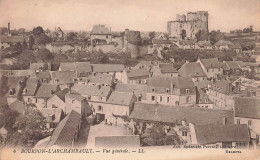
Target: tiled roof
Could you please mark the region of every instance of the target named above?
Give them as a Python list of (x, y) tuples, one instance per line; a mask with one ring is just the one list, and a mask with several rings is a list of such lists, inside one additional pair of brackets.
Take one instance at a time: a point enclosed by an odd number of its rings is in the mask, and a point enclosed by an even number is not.
[(172, 63), (163, 63), (159, 64), (159, 67), (162, 73), (178, 73), (178, 71), (174, 68)]
[[(42, 98), (49, 98), (59, 89), (58, 85), (48, 84), (42, 84), (39, 88), (37, 92), (36, 93), (35, 97)], [(53, 94), (52, 93), (53, 91)]]
[(15, 101), (9, 105), (9, 108), (12, 110), (16, 111), (21, 114), (23, 114), (26, 107), (26, 105), (22, 102), (18, 100)]
[(158, 62), (154, 61), (140, 61), (137, 65), (132, 68), (137, 68), (150, 67), (154, 66), (158, 64)]
[(0, 42), (3, 43), (18, 43), (18, 42), (22, 44), (23, 44), (24, 40), (26, 42), (28, 42), (28, 37), (18, 36), (1, 36), (0, 38)]
[(149, 78), (149, 74), (150, 74), (148, 69), (146, 68), (141, 68), (137, 69), (132, 69), (127, 71), (127, 77), (130, 79), (144, 77), (145, 78)]
[(36, 75), (35, 71), (31, 70), (4, 70), (8, 72), (9, 76), (26, 76), (35, 77)]
[(226, 125), (222, 125), (216, 124), (218, 125), (214, 125), (210, 124), (212, 125), (196, 125), (194, 126), (197, 140), (198, 144), (213, 144), (219, 142), (248, 142), (250, 141), (250, 137), (249, 132), (247, 125), (243, 124), (243, 125), (234, 124)]
[(230, 41), (224, 40), (220, 40), (213, 45), (218, 46), (224, 46), (230, 44), (234, 44)]
[(236, 61), (225, 61), (225, 62), (228, 66), (230, 69), (240, 69), (240, 68)]
[(235, 117), (251, 118), (256, 119), (260, 119), (260, 99), (245, 97), (236, 97), (234, 98), (235, 104), (234, 103), (235, 109)]
[(223, 70), (230, 70), (229, 66), (225, 63), (224, 62), (220, 62), (222, 65)]
[(160, 39), (154, 39), (156, 38), (152, 39), (152, 43), (155, 44), (172, 44), (174, 43), (170, 40)]
[(61, 62), (60, 65), (60, 70), (63, 71), (75, 71), (75, 63), (67, 62)]
[(108, 28), (105, 27), (105, 25), (94, 25), (92, 30), (91, 33), (92, 34), (93, 34), (96, 35), (94, 34), (101, 35), (110, 35), (111, 33)]
[(96, 137), (95, 140), (95, 147), (101, 147), (112, 148), (133, 147), (140, 147), (140, 136), (138, 135), (128, 135), (126, 136), (110, 136)]
[[(38, 69), (43, 67), (45, 63), (44, 62), (41, 62), (37, 63), (31, 63), (30, 66), (30, 70), (40, 70)], [(51, 70), (51, 63), (47, 63), (48, 69), (49, 70)]]
[(8, 89), (14, 88), (18, 86), (19, 86), (19, 82), (24, 81), (22, 82), (26, 82), (26, 77), (24, 76), (21, 76), (17, 77), (8, 77), (7, 87), (10, 88)]
[(72, 93), (77, 93), (84, 96), (96, 96), (107, 97), (109, 94), (111, 90), (112, 89), (108, 86), (97, 86), (85, 85), (81, 85), (75, 84), (72, 88)]
[(86, 100), (86, 98), (78, 94), (69, 94), (69, 93), (64, 96), (67, 98), (68, 98), (68, 97), (72, 99), (74, 99), (78, 101), (83, 101), (85, 98)]
[(51, 79), (51, 75), (50, 75), (49, 71), (45, 71), (41, 72), (40, 71), (37, 75), (36, 73), (36, 77), (40, 79)]
[(222, 65), (218, 60), (219, 59), (214, 58), (210, 58), (212, 59), (201, 59), (201, 62), (205, 68), (223, 68)]
[(115, 91), (122, 92), (134, 93), (136, 97), (141, 96), (142, 96), (142, 99), (146, 99), (147, 89), (147, 85), (139, 85), (127, 84), (117, 83), (116, 86)]
[(89, 83), (104, 84), (109, 84), (109, 85), (111, 84), (113, 79), (113, 75), (105, 74), (96, 74), (98, 75), (94, 75), (90, 77)]
[(192, 62), (194, 63), (184, 63), (178, 71), (179, 75), (183, 77), (206, 77), (206, 75), (201, 66), (200, 63)]
[(54, 131), (50, 139), (50, 141), (46, 148), (48, 148), (55, 145), (64, 148), (71, 147), (73, 146), (71, 146), (74, 139), (74, 137), (79, 128), (79, 125), (81, 121), (81, 115), (75, 111), (73, 109), (58, 125)]
[(73, 71), (54, 71), (56, 72), (52, 72), (52, 77), (53, 83), (58, 84), (65, 84), (74, 83), (74, 79), (76, 78), (76, 73)]
[(233, 124), (234, 120), (233, 111), (223, 110), (219, 110), (200, 108), (195, 107), (173, 106), (166, 106), (158, 104), (157, 104), (135, 103), (135, 106), (133, 111), (130, 116), (130, 118), (143, 120), (150, 121), (156, 121), (161, 122), (174, 123), (181, 124), (181, 121), (185, 119), (187, 123), (192, 123), (196, 125), (217, 124), (222, 124), (223, 122), (223, 117), (227, 117), (227, 124)]
[(69, 88), (66, 88), (60, 91), (55, 94), (57, 96), (64, 102), (65, 102), (65, 96), (68, 92), (69, 94)]
[(248, 62), (236, 61), (240, 67), (244, 67), (251, 66), (253, 67), (260, 66), (259, 64), (251, 62)]
[(125, 68), (123, 64), (91, 64), (93, 68), (93, 72), (96, 73), (100, 73), (115, 72), (122, 72), (124, 69)]
[(119, 105), (122, 105), (129, 106), (132, 99), (134, 95), (132, 94), (134, 93), (121, 92), (113, 91), (109, 97), (107, 101), (107, 103)]
[(28, 78), (26, 82), (26, 87), (25, 85), (24, 92), (25, 90), (27, 91), (23, 93), (23, 96), (34, 96), (38, 88), (38, 79), (36, 78)]
[(231, 83), (229, 81), (222, 79), (220, 80), (216, 80), (215, 83), (212, 83), (210, 88), (218, 92), (225, 94), (229, 94), (231, 93), (230, 91), (230, 87)]
[(79, 72), (92, 72), (92, 70), (90, 62), (77, 62), (75, 63), (76, 69), (76, 71)]
[(190, 79), (192, 78), (178, 77), (164, 77), (158, 76), (155, 76), (151, 77), (151, 78), (147, 80), (147, 85), (150, 86), (155, 87), (159, 87), (170, 88), (171, 83), (177, 88), (181, 89), (182, 88), (194, 88), (194, 84), (192, 80)]

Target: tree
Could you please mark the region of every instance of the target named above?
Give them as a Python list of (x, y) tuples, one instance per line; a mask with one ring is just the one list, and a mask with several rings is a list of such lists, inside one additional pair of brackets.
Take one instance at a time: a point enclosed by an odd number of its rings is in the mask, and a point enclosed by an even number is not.
[(41, 34), (41, 35), (36, 37), (36, 43), (39, 44), (45, 45), (51, 42), (51, 40), (47, 35), (43, 34)]
[(32, 30), (32, 32), (34, 37), (37, 37), (45, 33), (44, 32), (44, 31), (42, 27), (40, 26), (37, 27)]
[(20, 28), (17, 30), (18, 34), (22, 35), (23, 34), (26, 32), (25, 28)]
[(77, 35), (79, 35), (75, 32), (69, 32), (66, 36), (66, 40), (69, 41), (75, 41), (77, 39)]
[(0, 106), (0, 126), (5, 126), (11, 128), (13, 128), (13, 126), (15, 123), (17, 116), (18, 118), (19, 113), (16, 111), (11, 110), (8, 106)]
[(15, 145), (20, 145), (24, 147), (31, 147), (35, 145), (37, 141), (46, 137), (47, 135), (44, 133), (46, 129), (45, 128), (44, 121), (45, 119), (41, 113), (37, 109), (33, 109), (31, 108), (29, 112), (24, 116), (22, 116), (18, 117), (14, 126), (17, 131), (10, 135), (9, 139), (8, 139), (7, 143)]
[(223, 34), (219, 31), (212, 31), (209, 33), (209, 37), (211, 44), (214, 44), (221, 39), (225, 38), (224, 37)]
[(202, 41), (207, 40), (208, 36), (207, 38), (208, 34), (206, 30), (205, 32), (204, 28), (203, 30), (199, 30), (195, 35), (195, 37), (196, 37), (198, 41)]
[(43, 48), (45, 49), (40, 49), (37, 53), (37, 58), (38, 58), (44, 62), (52, 59), (53, 58), (53, 54), (47, 49)]
[(33, 36), (29, 36), (29, 42), (28, 49), (30, 49), (31, 51), (33, 44), (34, 46), (34, 37)]
[(154, 37), (155, 39), (155, 35), (156, 35), (154, 31), (150, 32), (149, 33), (149, 37), (151, 41)]

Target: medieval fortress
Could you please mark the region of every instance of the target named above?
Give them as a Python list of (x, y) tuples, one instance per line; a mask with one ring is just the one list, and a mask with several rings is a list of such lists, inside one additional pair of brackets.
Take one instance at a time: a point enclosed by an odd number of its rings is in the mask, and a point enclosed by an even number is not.
[(167, 29), (169, 34), (171, 38), (186, 39), (194, 39), (197, 32), (202, 31), (202, 30), (206, 31), (207, 34), (208, 32), (208, 12), (206, 11), (200, 11), (196, 12), (188, 12), (187, 17), (183, 14), (181, 15), (177, 14), (176, 16), (176, 20), (174, 21), (169, 21), (167, 24)]

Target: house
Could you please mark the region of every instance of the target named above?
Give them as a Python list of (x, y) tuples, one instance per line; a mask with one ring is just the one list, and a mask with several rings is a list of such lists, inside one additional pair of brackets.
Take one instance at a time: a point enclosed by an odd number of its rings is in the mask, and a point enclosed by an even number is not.
[(30, 70), (35, 71), (37, 73), (41, 72), (42, 71), (51, 71), (51, 63), (50, 62), (46, 63), (48, 62), (40, 62), (36, 63), (30, 63)]
[(226, 71), (228, 72), (227, 75), (232, 75), (241, 76), (243, 74), (242, 70), (236, 61), (223, 61), (223, 63), (224, 63), (228, 66), (229, 70)]
[(36, 76), (36, 75), (35, 71), (29, 70), (5, 70), (1, 72), (7, 73), (5, 75), (9, 77), (9, 76), (20, 77), (18, 76), (23, 76), (35, 78)]
[(72, 71), (76, 72), (76, 76), (77, 78), (82, 77), (87, 77), (92, 73), (92, 69), (90, 63), (91, 62), (73, 62), (75, 63), (67, 62), (61, 62), (60, 64), (59, 71)]
[(123, 71), (125, 68), (123, 64), (92, 64), (91, 67), (92, 65), (93, 73), (94, 75), (99, 73), (102, 74), (111, 74), (111, 75), (115, 74), (115, 80), (121, 82), (123, 81)]
[(228, 44), (229, 49), (232, 50), (233, 50), (237, 53), (242, 53), (242, 48), (240, 44), (241, 43), (235, 42), (231, 44)]
[(110, 124), (119, 125), (123, 125), (124, 123), (122, 116), (129, 116), (132, 111), (134, 107), (134, 102), (136, 102), (136, 98), (134, 94), (133, 93), (121, 92), (112, 91), (112, 92), (107, 101), (105, 102), (101, 102), (93, 104), (92, 102), (93, 108), (93, 114), (97, 116), (97, 121), (100, 122), (104, 120), (105, 120), (106, 123)]
[(197, 125), (189, 124), (190, 131), (191, 135), (191, 144), (196, 145), (204, 145), (217, 146), (221, 148), (235, 148), (233, 147), (240, 148), (248, 148), (249, 146), (250, 138), (249, 131), (246, 125), (232, 124), (227, 125), (217, 124), (201, 125)]
[(172, 63), (160, 63), (156, 66), (153, 66), (151, 69), (152, 75), (155, 76), (165, 76), (174, 77), (178, 77), (178, 72), (174, 67)]
[(114, 79), (115, 79), (114, 75), (106, 74), (98, 74), (94, 75), (89, 78), (89, 83), (87, 84), (91, 85), (95, 85), (108, 86), (112, 86), (114, 83)]
[(40, 141), (36, 144), (34, 148), (73, 148), (79, 137), (80, 128), (81, 124), (81, 114), (73, 110), (62, 120), (61, 120), (57, 127), (55, 129), (53, 133), (50, 137), (46, 137), (46, 138)]
[(215, 78), (223, 74), (223, 65), (222, 63), (217, 60), (219, 59), (213, 58), (209, 59), (198, 59), (197, 62), (200, 63), (201, 66), (204, 72), (207, 76), (209, 78)]
[(6, 93), (7, 99), (8, 104), (10, 104), (14, 102), (16, 100), (22, 100), (22, 93), (26, 83), (27, 78), (25, 76), (21, 76), (19, 77), (8, 77), (7, 84), (6, 88), (4, 89), (3, 93)]
[(256, 80), (249, 79), (242, 77), (239, 78), (232, 83), (234, 86), (238, 85), (240, 86), (241, 94), (246, 97), (255, 97), (259, 98), (260, 96), (260, 81), (256, 81)]
[(2, 50), (6, 48), (10, 47), (17, 44), (23, 45), (24, 43), (28, 43), (29, 39), (27, 36), (0, 36), (0, 49)]
[(184, 63), (178, 71), (178, 74), (182, 77), (184, 77), (191, 78), (193, 82), (206, 82), (207, 80), (207, 76), (201, 66), (200, 63), (193, 62), (191, 63), (187, 62), (185, 63)]
[(73, 94), (69, 93), (65, 95), (65, 113), (67, 114), (71, 112), (73, 110), (81, 114), (83, 117), (89, 115), (91, 111), (90, 107), (86, 98), (87, 97), (82, 96), (78, 94)]
[(195, 47), (195, 41), (191, 39), (192, 40), (179, 40), (178, 43), (176, 43), (179, 48), (184, 49), (194, 49)]
[(147, 99), (146, 96), (147, 98), (147, 92), (148, 88), (147, 85), (141, 85), (127, 84), (117, 83), (115, 89), (115, 91), (119, 92), (123, 92), (132, 93), (137, 97), (137, 101), (140, 102)]
[(195, 104), (196, 102), (196, 94), (195, 87), (191, 79), (192, 78), (176, 77), (168, 77), (152, 76), (147, 82), (148, 87), (147, 94), (147, 98), (146, 103), (155, 103), (167, 105), (182, 105)]
[(156, 38), (152, 39), (152, 44), (153, 52), (156, 50), (158, 53), (158, 55), (161, 55), (161, 51), (164, 50), (168, 50), (174, 48), (180, 48), (174, 43), (173, 42), (173, 41), (166, 39), (159, 39)]
[(27, 106), (24, 104), (25, 103), (18, 100), (15, 101), (9, 105), (9, 107), (11, 110), (16, 111), (21, 115), (25, 115), (27, 110)]
[(43, 72), (36, 73), (36, 78), (38, 78), (41, 85), (42, 84), (48, 84), (51, 80), (51, 76), (49, 72), (50, 71), (41, 71)]
[(98, 85), (98, 86), (85, 85), (81, 85), (75, 84), (71, 89), (71, 93), (75, 94), (79, 94), (87, 98), (88, 101), (91, 106), (92, 103), (99, 102), (106, 102), (112, 91), (111, 87), (109, 86), (102, 86)]
[(231, 41), (225, 40), (219, 40), (219, 41), (214, 44), (214, 45), (216, 48), (216, 49), (224, 51), (222, 50), (229, 50), (232, 48), (229, 48), (229, 46), (234, 45)]
[(37, 110), (42, 114), (45, 119), (44, 120), (44, 124), (47, 130), (47, 131), (51, 131), (55, 129), (58, 124), (63, 117), (62, 118), (63, 114), (62, 109), (52, 108), (38, 108)]
[(108, 44), (112, 42), (112, 34), (110, 29), (109, 31), (109, 29), (104, 26), (106, 25), (94, 25), (92, 30), (90, 34), (91, 44), (92, 45), (101, 45)]
[(52, 95), (47, 101), (47, 108), (57, 108), (62, 109), (65, 114), (65, 95), (70, 92), (68, 91), (71, 89), (67, 88), (66, 88)]
[(259, 64), (251, 62), (248, 62), (236, 61), (240, 68), (244, 71), (249, 71), (249, 73), (252, 69), (253, 68), (260, 66)]
[(209, 41), (198, 41), (195, 46), (195, 48), (206, 50), (212, 50), (213, 48), (213, 47)]
[(58, 85), (50, 84), (41, 84), (34, 97), (34, 101), (33, 99), (34, 104), (38, 107), (36, 108), (46, 108), (47, 106), (47, 100), (53, 96), (51, 95), (53, 95), (59, 91), (60, 91), (60, 89)]
[(196, 106), (198, 107), (212, 109), (214, 108), (213, 102), (209, 99), (209, 95), (207, 93), (208, 88), (207, 84), (209, 83), (203, 84), (206, 82), (195, 82), (194, 84), (196, 88)]
[(149, 69), (145, 68), (139, 68), (137, 69), (133, 69), (127, 70), (129, 69), (124, 70), (123, 74), (124, 75), (122, 76), (127, 78), (123, 78), (123, 79), (122, 83), (127, 84), (145, 84), (147, 83), (147, 79), (149, 78), (151, 74), (150, 75)]
[(146, 68), (150, 69), (154, 66), (158, 65), (158, 62), (156, 61), (141, 61), (135, 66), (131, 68), (137, 69), (140, 68)]
[(148, 121), (158, 122), (162, 122), (176, 124), (182, 124), (182, 123), (185, 118), (186, 123), (191, 123), (195, 125), (217, 124), (234, 124), (234, 118), (233, 111), (223, 110), (209, 109), (193, 107), (173, 106), (157, 104), (139, 103), (135, 103), (134, 109), (130, 115), (131, 120), (132, 119), (136, 119)]
[(22, 92), (23, 101), (27, 104), (32, 103), (34, 103), (34, 97), (40, 85), (39, 82), (40, 81), (36, 78), (28, 78), (26, 82), (26, 84)]
[(51, 73), (52, 77), (52, 84), (60, 85), (58, 86), (62, 89), (68, 88), (72, 86), (73, 86), (76, 81), (76, 72), (72, 71), (55, 71)]
[(223, 79), (214, 81), (210, 84), (209, 85), (207, 95), (208, 93), (209, 98), (213, 103), (215, 107), (225, 109), (233, 109), (234, 104), (233, 97), (238, 96), (239, 96), (240, 92), (240, 86), (238, 85), (233, 86), (231, 82), (228, 80)]
[(237, 97), (233, 100), (235, 101), (234, 114), (235, 118), (234, 119), (234, 123), (237, 124), (246, 124), (250, 130), (250, 133), (253, 145), (255, 147), (260, 145), (259, 143), (260, 129), (260, 99), (245, 97)]

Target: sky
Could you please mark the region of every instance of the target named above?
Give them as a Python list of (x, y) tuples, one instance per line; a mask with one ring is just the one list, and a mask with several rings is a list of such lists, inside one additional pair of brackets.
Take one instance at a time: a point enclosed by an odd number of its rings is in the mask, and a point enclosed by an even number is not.
[(167, 21), (171, 21), (175, 20), (177, 14), (187, 14), (187, 12), (202, 11), (208, 11), (209, 15), (209, 30), (219, 30), (225, 32), (236, 29), (242, 29), (251, 25), (253, 25), (254, 30), (260, 31), (260, 0), (0, 0), (0, 27), (7, 26), (7, 22), (11, 22), (11, 29), (25, 28), (30, 30), (34, 27), (41, 26), (46, 29), (54, 30), (55, 27), (61, 27), (63, 30), (88, 31), (92, 30), (93, 25), (98, 24), (104, 24), (112, 29), (112, 31), (122, 31), (127, 28), (132, 30), (147, 31), (156, 31), (167, 32)]

